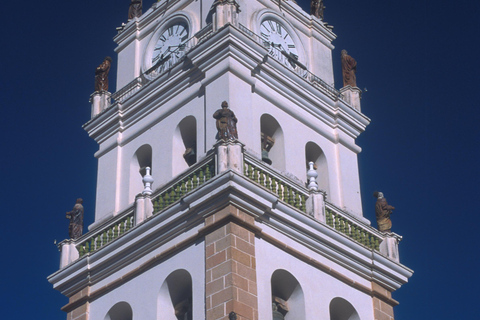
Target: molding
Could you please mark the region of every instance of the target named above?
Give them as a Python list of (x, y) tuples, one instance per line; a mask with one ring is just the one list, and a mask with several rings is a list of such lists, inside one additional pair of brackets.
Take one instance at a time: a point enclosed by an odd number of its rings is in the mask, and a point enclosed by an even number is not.
[[(92, 286), (128, 266), (133, 267), (135, 263), (162, 246), (168, 245), (170, 241), (177, 241), (183, 245), (176, 244), (168, 247), (177, 248), (185, 248), (185, 241), (201, 241), (204, 234), (201, 225), (206, 217), (229, 204), (233, 205), (256, 218), (255, 227), (251, 227), (257, 234), (261, 224), (279, 231), (291, 239), (297, 248), (288, 247), (279, 240), (276, 245), (289, 251), (295, 250), (296, 255), (303, 255), (302, 260), (310, 261), (306, 252), (310, 250), (320, 254), (342, 268), (352, 271), (366, 280), (375, 282), (390, 290), (395, 290), (408, 280), (413, 272), (404, 266), (388, 259), (354, 241), (295, 209), (279, 201), (275, 194), (251, 181), (245, 177), (229, 170), (213, 178), (187, 195), (164, 211), (151, 217), (133, 228), (128, 233), (95, 252), (87, 255), (53, 274), (47, 279), (53, 284), (55, 289), (60, 290), (64, 295), (71, 296), (88, 285)], [(272, 242), (275, 237), (262, 228), (261, 236)], [(320, 267), (321, 263), (313, 260), (309, 263)], [(275, 218), (269, 220), (263, 218), (265, 214)], [(165, 257), (164, 249), (157, 257)], [(303, 253), (297, 250), (302, 247)], [(335, 275), (334, 271), (328, 271)]]
[[(312, 258), (280, 241), (272, 236), (266, 233), (259, 227), (246, 221), (231, 213), (228, 214), (208, 225), (198, 229), (196, 234), (170, 247), (146, 261), (134, 269), (94, 291), (87, 290), (86, 294), (62, 307), (62, 311), (69, 312), (87, 302), (91, 302), (106, 293), (131, 280), (137, 276), (179, 252), (203, 239), (209, 234), (221, 227), (229, 223), (233, 223), (243, 227), (255, 234), (255, 236), (266, 241), (287, 253), (323, 272), (362, 292), (377, 298), (393, 306), (398, 305), (398, 302), (382, 292), (377, 290), (374, 286), (370, 288), (352, 279)], [(202, 217), (205, 219), (222, 209), (218, 208), (217, 210), (211, 211), (209, 215)], [(228, 204), (221, 207), (228, 206)]]

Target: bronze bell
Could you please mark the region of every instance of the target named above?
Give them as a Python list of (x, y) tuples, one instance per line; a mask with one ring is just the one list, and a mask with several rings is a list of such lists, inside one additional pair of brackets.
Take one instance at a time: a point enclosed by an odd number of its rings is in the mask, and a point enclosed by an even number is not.
[(196, 158), (195, 149), (193, 148), (187, 148), (183, 155), (184, 158), (188, 165), (190, 166), (196, 163)]
[(262, 132), (261, 134), (262, 152), (262, 161), (263, 161), (271, 165), (273, 160), (269, 159), (269, 152), (270, 150), (273, 146), (275, 142), (275, 141), (272, 137), (268, 136)]

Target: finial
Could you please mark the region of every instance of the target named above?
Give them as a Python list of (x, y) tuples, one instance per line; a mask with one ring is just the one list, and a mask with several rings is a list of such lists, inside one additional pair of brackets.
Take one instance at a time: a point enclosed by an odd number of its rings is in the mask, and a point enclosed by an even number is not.
[(318, 174), (314, 168), (314, 164), (311, 160), (308, 164), (309, 164), (309, 169), (307, 172), (307, 176), (309, 181), (308, 188), (309, 190), (314, 191), (318, 191), (318, 185), (316, 181), (316, 179), (318, 176)]
[(153, 191), (152, 191), (151, 187), (154, 181), (154, 180), (150, 173), (151, 172), (151, 168), (150, 167), (146, 167), (146, 173), (142, 179), (142, 180), (144, 184), (144, 189), (142, 193), (144, 195), (151, 195)]

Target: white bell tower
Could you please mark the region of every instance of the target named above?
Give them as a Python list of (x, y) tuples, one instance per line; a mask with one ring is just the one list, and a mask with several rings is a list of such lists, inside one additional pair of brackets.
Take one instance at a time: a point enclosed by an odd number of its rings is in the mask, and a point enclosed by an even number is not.
[[(399, 262), (398, 247), (401, 236), (379, 232), (363, 217), (357, 159), (360, 148), (354, 141), (371, 121), (360, 110), (360, 89), (354, 87), (334, 88), (332, 57), (334, 33), (322, 20), (304, 12), (294, 1), (262, 0), (180, 0), (172, 1), (160, 0), (141, 15), (130, 20), (115, 37), (117, 58), (117, 93), (102, 92), (92, 95), (92, 117), (83, 127), (99, 145), (95, 221), (81, 238), (61, 242), (61, 267), (48, 280), (71, 301), (63, 308), (69, 319), (118, 320), (145, 319), (259, 319), (314, 320), (393, 319), (393, 307), (398, 304), (390, 295), (414, 273)], [(235, 114), (238, 139), (218, 140), (214, 115), (224, 100)]]

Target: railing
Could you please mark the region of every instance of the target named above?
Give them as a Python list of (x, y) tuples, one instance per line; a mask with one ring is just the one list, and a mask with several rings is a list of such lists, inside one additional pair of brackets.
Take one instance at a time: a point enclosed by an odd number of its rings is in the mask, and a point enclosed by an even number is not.
[(363, 245), (375, 250), (379, 251), (379, 245), (383, 238), (380, 233), (376, 230), (370, 227), (366, 226), (361, 223), (356, 222), (354, 219), (350, 218), (347, 214), (331, 205), (329, 207), (328, 204), (325, 209), (326, 219), (327, 225), (344, 234), (350, 238)]
[(273, 170), (267, 167), (261, 162), (252, 157), (246, 155), (244, 159), (244, 172), (245, 176), (276, 194), (277, 194), (280, 200), (306, 213), (306, 198), (308, 197), (308, 193), (306, 189), (302, 190), (301, 186), (295, 184), (289, 181), (284, 175), (277, 173)]
[(333, 99), (336, 100), (341, 96), (340, 92), (333, 87), (329, 85), (324, 81), (317, 76), (307, 70), (305, 66), (300, 63), (295, 57), (289, 56), (284, 52), (273, 46), (264, 38), (256, 34), (241, 24), (238, 25), (240, 31), (241, 31), (263, 47), (268, 50), (268, 54), (273, 58), (294, 72), (299, 76), (303, 78), (313, 85), (322, 89)]
[(82, 241), (76, 247), (79, 253), (79, 257), (81, 257), (88, 253), (91, 253), (101, 248), (107, 244), (120, 237), (126, 232), (132, 228), (134, 224), (134, 214), (133, 209), (130, 213), (124, 216), (107, 226), (107, 227), (100, 230), (93, 235)]
[[(170, 53), (174, 61), (169, 63), (167, 68), (166, 65), (162, 68), (156, 65), (153, 66), (129, 83), (113, 94), (112, 97), (115, 101), (123, 102), (140, 90), (144, 86), (148, 84), (153, 80), (171, 69), (181, 62), (189, 51), (207, 39), (213, 34), (212, 29), (212, 25), (211, 23), (205, 27), (189, 39), (185, 41), (183, 45), (178, 47), (178, 48)], [(197, 41), (193, 41), (196, 37)], [(190, 45), (195, 42), (197, 44)]]
[(153, 198), (153, 215), (157, 214), (176, 202), (186, 194), (195, 189), (209, 180), (215, 175), (215, 162), (214, 164), (213, 153), (203, 161), (193, 166), (192, 170), (187, 171), (184, 175), (182, 175), (160, 190)]
[(138, 77), (113, 94), (112, 93), (112, 97), (115, 101), (122, 102), (124, 101), (135, 94), (135, 93), (139, 91), (142, 86), (142, 77)]

